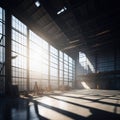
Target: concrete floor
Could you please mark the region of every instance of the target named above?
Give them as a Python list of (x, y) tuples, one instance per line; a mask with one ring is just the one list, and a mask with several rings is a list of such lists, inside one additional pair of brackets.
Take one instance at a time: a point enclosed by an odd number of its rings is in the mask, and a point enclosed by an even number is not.
[(49, 120), (47, 119), (54, 120), (120, 120), (120, 91), (97, 90), (96, 90), (75, 90), (71, 91), (62, 93), (64, 94), (56, 95), (48, 95), (41, 97), (37, 97), (33, 99), (25, 99), (21, 98), (17, 99), (6, 99), (0, 98), (0, 120)]

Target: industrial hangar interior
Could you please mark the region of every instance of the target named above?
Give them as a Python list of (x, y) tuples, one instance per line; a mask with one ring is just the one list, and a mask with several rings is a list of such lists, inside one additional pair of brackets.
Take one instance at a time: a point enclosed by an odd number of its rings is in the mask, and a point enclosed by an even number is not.
[(120, 47), (119, 43), (120, 39), (120, 11), (119, 0), (0, 0), (0, 120), (102, 120), (120, 120)]

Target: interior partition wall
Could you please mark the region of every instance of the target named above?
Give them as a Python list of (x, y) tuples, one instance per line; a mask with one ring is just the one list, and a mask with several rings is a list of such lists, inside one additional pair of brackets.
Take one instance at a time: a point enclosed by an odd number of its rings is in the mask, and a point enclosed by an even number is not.
[(0, 7), (0, 96), (4, 94), (5, 90), (5, 10)]
[(45, 89), (50, 86), (53, 89), (57, 89), (62, 85), (68, 85), (72, 87), (72, 85), (74, 78), (75, 67), (74, 60), (66, 54), (64, 52), (60, 51), (51, 45), (36, 34), (31, 30), (24, 24), (14, 16), (12, 16), (12, 52), (12, 72), (12, 84), (14, 85), (18, 85), (19, 89), (19, 91), (24, 91), (29, 89), (30, 90), (34, 90), (36, 82), (38, 86), (38, 87), (44, 89)]

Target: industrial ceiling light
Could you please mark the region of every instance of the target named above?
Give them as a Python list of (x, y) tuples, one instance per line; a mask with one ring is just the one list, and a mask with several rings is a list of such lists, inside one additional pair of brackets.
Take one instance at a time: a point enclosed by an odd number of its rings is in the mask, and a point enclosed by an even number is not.
[(39, 7), (40, 6), (40, 2), (41, 1), (37, 0), (35, 2), (36, 7)]
[(62, 9), (57, 12), (57, 16), (58, 15), (62, 13), (68, 9), (64, 6)]

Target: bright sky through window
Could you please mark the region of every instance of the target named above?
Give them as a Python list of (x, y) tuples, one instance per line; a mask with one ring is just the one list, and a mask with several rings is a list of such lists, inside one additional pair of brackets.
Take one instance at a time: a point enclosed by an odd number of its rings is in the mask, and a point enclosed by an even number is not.
[[(21, 91), (26, 89), (27, 72), (29, 69), (30, 88), (30, 90), (33, 90), (35, 82), (36, 82), (45, 87), (49, 86), (48, 85), (48, 83), (53, 87), (56, 89), (58, 86), (58, 78), (59, 76), (60, 84), (61, 85), (62, 85), (64, 81), (64, 85), (68, 85), (72, 87), (72, 82), (74, 78), (75, 67), (75, 63), (73, 59), (66, 54), (60, 51), (51, 45), (46, 41), (44, 40), (39, 36), (33, 32), (34, 31), (29, 30), (29, 38), (27, 42), (27, 26), (23, 24), (23, 23), (13, 16), (12, 17), (12, 56), (16, 57), (14, 58), (16, 59), (12, 59), (12, 84), (16, 85), (16, 83), (19, 87), (20, 92)], [(50, 79), (50, 83), (48, 82)], [(29, 44), (26, 43), (29, 42)], [(29, 54), (26, 53), (30, 52), (29, 53)], [(29, 63), (29, 64), (27, 63), (28, 61)], [(28, 49), (27, 47), (28, 45)]]
[(88, 67), (94, 74), (95, 71), (94, 67), (87, 57), (85, 53), (79, 52), (79, 62), (82, 67), (86, 70), (88, 70)]

